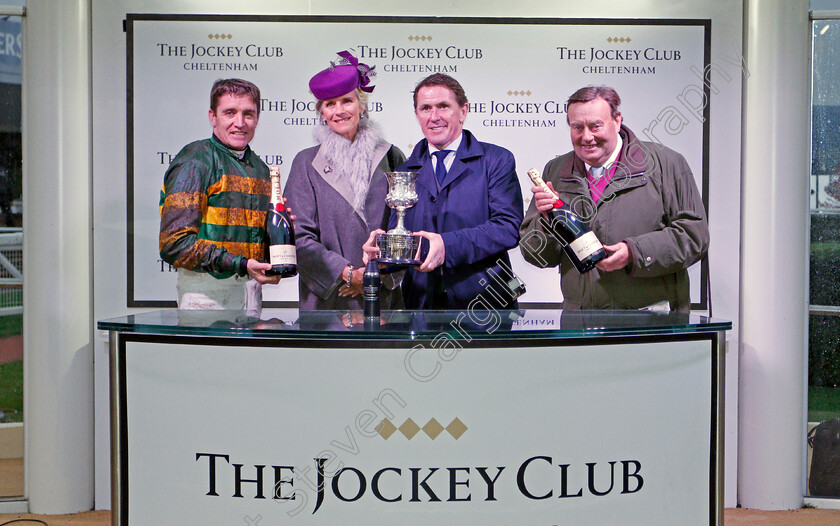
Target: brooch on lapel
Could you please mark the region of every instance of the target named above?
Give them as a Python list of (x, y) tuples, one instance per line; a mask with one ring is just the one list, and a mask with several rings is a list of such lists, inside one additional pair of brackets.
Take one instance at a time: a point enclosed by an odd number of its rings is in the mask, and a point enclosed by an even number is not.
[(327, 174), (331, 172), (332, 172), (332, 168), (328, 165), (324, 165), (326, 166), (323, 168), (324, 173)]

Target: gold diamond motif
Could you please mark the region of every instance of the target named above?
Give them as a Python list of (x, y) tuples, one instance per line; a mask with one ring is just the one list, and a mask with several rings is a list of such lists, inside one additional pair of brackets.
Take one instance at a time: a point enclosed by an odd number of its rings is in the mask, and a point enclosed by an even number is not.
[(437, 438), (444, 428), (434, 417), (423, 426), (422, 430), (433, 440)]
[(410, 440), (420, 431), (420, 427), (410, 418), (409, 418), (398, 428), (400, 432)]
[(467, 427), (460, 419), (456, 417), (445, 429), (457, 440), (467, 431)]
[(213, 34), (211, 33), (212, 34), (208, 34), (208, 38), (211, 39), (213, 38)]
[(608, 37), (607, 40), (607, 42), (611, 43), (613, 39), (611, 38), (613, 37)]
[(398, 430), (387, 418), (382, 420), (375, 430), (386, 440)]

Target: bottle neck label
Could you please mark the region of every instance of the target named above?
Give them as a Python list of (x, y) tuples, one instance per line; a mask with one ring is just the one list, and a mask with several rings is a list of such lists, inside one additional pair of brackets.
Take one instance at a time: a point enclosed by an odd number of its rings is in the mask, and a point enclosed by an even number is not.
[(271, 176), (271, 186), (270, 201), (272, 205), (276, 208), (281, 211), (284, 209), (277, 206), (278, 205), (282, 206), (282, 197), (280, 180), (280, 176)]

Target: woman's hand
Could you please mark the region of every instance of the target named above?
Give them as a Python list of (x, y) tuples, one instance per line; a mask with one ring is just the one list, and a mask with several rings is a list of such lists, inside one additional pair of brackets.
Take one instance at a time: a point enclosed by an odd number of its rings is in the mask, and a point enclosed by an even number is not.
[(343, 284), (339, 286), (339, 291), (338, 293), (340, 297), (356, 297), (363, 294), (363, 289), (362, 282), (365, 269), (363, 268), (351, 269), (353, 267), (347, 266), (342, 273), (343, 278), (350, 269), (349, 280)]
[(370, 260), (379, 256), (379, 249), (376, 243), (376, 237), (379, 233), (384, 235), (385, 231), (381, 229), (376, 229), (370, 233), (369, 237), (363, 245), (362, 247), (363, 251), (363, 262), (366, 266)]

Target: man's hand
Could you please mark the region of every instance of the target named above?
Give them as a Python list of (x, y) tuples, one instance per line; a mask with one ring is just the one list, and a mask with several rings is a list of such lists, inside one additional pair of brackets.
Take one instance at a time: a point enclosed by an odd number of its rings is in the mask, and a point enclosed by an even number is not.
[(421, 272), (429, 272), (433, 270), (444, 263), (445, 259), (445, 247), (442, 238), (439, 234), (431, 232), (419, 231), (413, 234), (429, 240), (429, 250), (426, 258), (418, 269)]
[(624, 269), (630, 262), (630, 253), (628, 245), (624, 242), (613, 245), (605, 245), (603, 249), (608, 253), (608, 257), (598, 262), (596, 266), (599, 270), (607, 272)]
[[(537, 210), (542, 213), (546, 213), (552, 209), (556, 200), (555, 196), (548, 192), (544, 191), (542, 187), (538, 186), (533, 186), (531, 190), (533, 194), (533, 199), (535, 203)], [(554, 192), (553, 186), (551, 182), (547, 182), (546, 185)]]
[(281, 276), (278, 275), (274, 276), (269, 276), (265, 275), (265, 271), (271, 269), (272, 265), (266, 262), (261, 262), (255, 259), (248, 258), (247, 263), (247, 271), (250, 276), (259, 283), (264, 285), (269, 284), (276, 284), (280, 282)]

